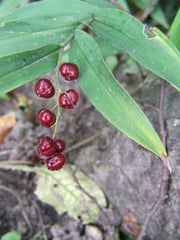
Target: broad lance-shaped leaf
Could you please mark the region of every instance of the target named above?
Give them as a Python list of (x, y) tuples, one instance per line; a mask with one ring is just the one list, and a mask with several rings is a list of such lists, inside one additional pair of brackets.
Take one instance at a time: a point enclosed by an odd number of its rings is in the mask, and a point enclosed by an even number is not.
[(25, 0), (5, 0), (1, 2), (0, 5), (0, 17), (4, 16), (9, 13), (16, 8), (21, 4), (26, 3), (24, 2), (28, 2)]
[(92, 18), (92, 14), (96, 11), (97, 8), (87, 3), (77, 0), (46, 0), (38, 2), (34, 3), (31, 3), (19, 8), (11, 13), (4, 17), (0, 18), (0, 56), (11, 55), (12, 53), (16, 53), (28, 50), (36, 49), (48, 44), (60, 44), (66, 40), (67, 36), (66, 32), (70, 31), (71, 34), (80, 23), (88, 20)]
[(98, 37), (108, 43), (130, 54), (131, 56), (145, 67), (169, 82), (173, 85), (178, 89), (180, 89), (180, 53), (172, 47), (172, 44), (168, 44), (161, 36), (154, 34), (148, 31), (143, 24), (134, 17), (120, 10), (112, 9), (103, 9), (100, 11), (95, 13), (94, 17), (94, 21), (92, 25)]
[[(166, 155), (166, 152), (161, 141), (159, 137), (152, 126), (149, 121), (136, 103), (126, 91), (121, 86), (114, 77), (106, 65), (99, 50), (98, 46), (93, 38), (81, 30), (77, 30), (75, 33), (75, 37), (72, 43), (70, 54), (70, 60), (76, 64), (77, 64), (80, 70), (80, 75), (78, 81), (79, 84), (86, 95), (101, 114), (106, 118), (120, 130), (128, 136), (143, 146), (156, 154), (160, 157), (162, 157), (162, 155)], [(169, 167), (168, 163), (166, 162), (167, 166)]]
[(62, 43), (70, 36), (81, 22), (87, 21), (92, 18), (92, 14), (97, 8), (87, 3), (77, 0), (46, 0), (41, 2), (31, 3), (17, 9), (5, 16), (0, 18), (0, 94), (4, 93), (46, 73), (52, 70), (57, 65), (57, 51)]
[(57, 65), (58, 57), (58, 53), (59, 45), (49, 45), (42, 47), (38, 49), (27, 51), (21, 53), (8, 56), (3, 57), (5, 58), (0, 58), (0, 94), (5, 93), (17, 87), (46, 73), (51, 71)]

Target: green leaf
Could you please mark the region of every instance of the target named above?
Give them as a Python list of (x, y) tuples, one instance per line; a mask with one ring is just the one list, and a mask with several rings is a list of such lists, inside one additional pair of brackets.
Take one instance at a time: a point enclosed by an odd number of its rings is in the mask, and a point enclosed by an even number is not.
[(71, 1), (71, 0), (62, 1), (64, 0), (47, 0), (36, 3), (32, 3), (19, 8), (11, 14), (8, 15), (0, 19), (0, 46), (4, 46), (0, 48), (0, 56), (3, 56), (15, 53), (38, 48), (48, 44), (59, 44), (63, 43), (66, 39), (74, 30), (81, 22), (86, 21), (92, 17), (92, 12), (94, 12), (96, 8), (88, 4), (81, 1), (75, 0)]
[(117, 66), (118, 66), (119, 62), (116, 56), (107, 56), (105, 59), (105, 61), (111, 71), (113, 72)]
[(0, 99), (8, 101), (9, 99), (10, 101), (10, 96), (6, 93), (1, 95), (0, 94)]
[(117, 3), (121, 4), (119, 5), (121, 6), (128, 12), (130, 12), (130, 10), (126, 0), (117, 0)]
[(75, 38), (72, 43), (72, 47), (70, 53), (70, 60), (79, 66), (80, 71), (80, 75), (78, 81), (79, 84), (86, 95), (103, 116), (106, 118), (120, 130), (128, 136), (143, 146), (156, 154), (161, 157), (161, 153), (166, 155), (166, 152), (161, 141), (149, 121), (141, 110), (135, 102), (125, 90), (121, 86), (114, 77), (106, 65), (103, 59), (95, 40), (83, 31), (77, 30), (75, 36)]
[(105, 57), (115, 55), (122, 53), (124, 52), (120, 49), (112, 46), (113, 45), (108, 44), (104, 41), (101, 39), (98, 38), (98, 37), (94, 39), (96, 40), (96, 41), (99, 46), (101, 52), (104, 58)]
[[(101, 9), (106, 8), (111, 8), (118, 9), (118, 7), (114, 4), (110, 2), (109, 2), (106, 0), (87, 0), (85, 1)], [(127, 11), (129, 12), (129, 8), (127, 2), (124, 0), (115, 1), (117, 2), (117, 3)]]
[(91, 4), (101, 9), (106, 8), (113, 8), (117, 9), (117, 7), (113, 4), (105, 0), (86, 0), (86, 2)]
[[(173, 22), (169, 31), (169, 39), (165, 37), (166, 36), (156, 28), (153, 28), (153, 32), (160, 36), (164, 41), (165, 39), (166, 43), (170, 45), (170, 47), (174, 48), (174, 51), (177, 51), (177, 54), (179, 54), (179, 50), (178, 52), (177, 47), (180, 51), (180, 8)], [(157, 76), (157, 75), (150, 71), (146, 77), (145, 82), (148, 82), (158, 77)], [(176, 46), (177, 48), (173, 47)], [(170, 39), (171, 41), (168, 40)]]
[(179, 50), (180, 50), (180, 9), (179, 9), (173, 22), (169, 31), (169, 37), (170, 39)]
[(138, 65), (136, 61), (134, 61), (134, 60), (131, 56), (127, 55), (124, 59), (123, 63), (122, 64), (122, 72), (124, 75), (131, 74), (139, 74), (140, 70), (142, 73), (145, 69), (141, 66), (138, 67)]
[(21, 235), (17, 232), (13, 231), (15, 232), (9, 232), (3, 235), (1, 239), (2, 240), (21, 240)]
[(74, 31), (81, 22), (87, 21), (92, 18), (92, 13), (97, 10), (97, 8), (87, 3), (77, 0), (58, 0), (46, 0), (36, 3), (32, 3), (16, 9), (12, 13), (0, 18), (0, 88), (0, 94), (11, 90), (19, 86), (52, 70), (57, 65), (57, 51), (64, 42)]
[(154, 0), (141, 0), (135, 1), (137, 0), (131, 0), (133, 3), (141, 9), (143, 10), (147, 9), (150, 5), (153, 5)]
[(155, 35), (160, 37), (174, 52), (176, 55), (180, 57), (180, 53), (179, 51), (172, 41), (157, 28), (156, 27), (152, 27), (154, 28), (151, 28), (151, 30)]
[(4, 16), (13, 10), (21, 4), (24, 4), (22, 3), (26, 2), (26, 0), (3, 0), (1, 4), (0, 5), (0, 17)]
[(159, 3), (158, 2), (155, 6), (154, 10), (151, 12), (150, 16), (160, 24), (166, 29), (170, 28), (169, 27), (168, 22), (164, 13)]
[(146, 77), (144, 81), (145, 83), (146, 81), (146, 83), (151, 81), (157, 78), (158, 76), (152, 72), (149, 72)]
[[(41, 201), (49, 204), (53, 206), (59, 214), (63, 214), (64, 212), (68, 212), (68, 214), (76, 219), (80, 215), (82, 218), (84, 223), (89, 222), (97, 221), (99, 212), (99, 209), (95, 202), (80, 189), (73, 175), (73, 171), (75, 171), (75, 167), (73, 165), (66, 167), (66, 166), (60, 171), (56, 171), (52, 172), (47, 169), (43, 167), (32, 167), (21, 165), (10, 165), (0, 163), (0, 168), (13, 169), (27, 171), (33, 171), (37, 173), (36, 184), (36, 188), (35, 193)], [(96, 183), (83, 173), (83, 172), (79, 170), (75, 172), (75, 176), (81, 187), (93, 197), (97, 200), (98, 204), (102, 207), (106, 207), (106, 199), (102, 190), (98, 187)]]
[(58, 58), (58, 54), (57, 50), (59, 49), (59, 45), (48, 45), (35, 50), (32, 50), (0, 58), (0, 94), (5, 93), (21, 85), (42, 75), (51, 71), (57, 64)]
[[(122, 11), (114, 9), (104, 9), (95, 14), (95, 19), (92, 25), (98, 37), (110, 44), (127, 52), (136, 60), (146, 68), (150, 70), (156, 74), (169, 82), (177, 88), (180, 89), (180, 54), (172, 42), (168, 41), (165, 35), (161, 32), (161, 36), (153, 34), (145, 28), (143, 24), (135, 18), (128, 14)], [(164, 36), (162, 39), (162, 35)]]

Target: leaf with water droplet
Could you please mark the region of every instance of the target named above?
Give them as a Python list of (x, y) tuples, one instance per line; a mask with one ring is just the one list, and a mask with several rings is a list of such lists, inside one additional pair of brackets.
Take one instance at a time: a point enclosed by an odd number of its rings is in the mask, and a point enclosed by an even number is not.
[(78, 29), (75, 33), (75, 37), (72, 43), (70, 54), (70, 60), (79, 66), (80, 73), (78, 82), (82, 89), (90, 100), (103, 116), (106, 118), (120, 130), (128, 136), (143, 146), (156, 154), (160, 157), (162, 157), (162, 154), (166, 155), (166, 152), (160, 139), (156, 132), (149, 121), (145, 115), (136, 103), (120, 84), (117, 81), (105, 63), (98, 47), (94, 39), (90, 35)]

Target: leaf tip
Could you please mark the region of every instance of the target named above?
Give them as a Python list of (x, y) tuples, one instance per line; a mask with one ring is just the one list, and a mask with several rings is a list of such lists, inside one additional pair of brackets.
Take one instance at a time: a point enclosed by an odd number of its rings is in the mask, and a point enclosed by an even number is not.
[(170, 165), (166, 154), (162, 153), (161, 154), (161, 158), (163, 162), (166, 166), (168, 169), (171, 175), (172, 171), (171, 166)]

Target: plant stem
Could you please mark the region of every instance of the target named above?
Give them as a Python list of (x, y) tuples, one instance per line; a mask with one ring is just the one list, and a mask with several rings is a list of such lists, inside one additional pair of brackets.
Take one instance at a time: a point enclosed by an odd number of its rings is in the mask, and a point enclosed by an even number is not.
[(106, 0), (109, 2), (113, 4), (121, 10), (127, 13), (128, 13), (121, 5), (114, 0)]
[(161, 79), (161, 85), (160, 94), (159, 109), (159, 122), (160, 132), (161, 138), (163, 145), (165, 148), (166, 150), (166, 134), (164, 123), (163, 114), (164, 98), (164, 93), (165, 83), (163, 79)]
[[(75, 35), (73, 32), (65, 41), (65, 42), (60, 45), (61, 46), (58, 58), (57, 68), (55, 77), (52, 80), (53, 82), (55, 78), (57, 80), (58, 92), (58, 98), (59, 96), (62, 92), (60, 85), (59, 76), (59, 69), (62, 62), (62, 57), (65, 46), (69, 44), (73, 39)], [(61, 114), (60, 107), (57, 99), (57, 103), (56, 105), (58, 110), (57, 111), (57, 116), (56, 121), (54, 126), (55, 126), (54, 132), (52, 138), (54, 139), (57, 133), (57, 129), (59, 120), (61, 118)], [(89, 26), (90, 28), (89, 24), (92, 23), (93, 19), (89, 19), (86, 23), (80, 23), (80, 25), (76, 28), (78, 29), (82, 29), (84, 25), (85, 26)]]
[(141, 22), (144, 22), (147, 18), (152, 12), (154, 10), (155, 6), (159, 1), (160, 0), (155, 0), (154, 2), (150, 4), (150, 5), (144, 12), (141, 18)]
[[(57, 68), (55, 77), (57, 81), (58, 91), (58, 97), (62, 92), (60, 87), (59, 74), (59, 69), (61, 64), (62, 56), (64, 48), (62, 46), (59, 53)], [(54, 139), (57, 133), (57, 129), (59, 120), (61, 118), (61, 114), (60, 107), (58, 103), (58, 99), (57, 102), (57, 104), (56, 105), (58, 110), (57, 111), (57, 116), (56, 120), (55, 125), (54, 133), (52, 138)]]
[[(166, 198), (166, 193), (168, 185), (169, 179), (169, 172), (164, 162), (162, 162), (162, 179), (160, 191), (159, 196), (157, 200), (148, 214), (143, 225), (141, 229), (141, 231), (137, 239), (138, 240), (143, 240), (144, 236), (145, 237), (148, 226), (151, 219), (158, 209), (163, 200)], [(158, 110), (159, 116), (159, 123), (161, 138), (163, 144), (166, 150), (166, 133), (163, 116), (164, 95), (164, 91), (165, 83), (163, 79), (161, 79), (160, 99), (159, 104), (159, 112)]]
[(86, 195), (90, 198), (92, 202), (96, 204), (96, 205), (100, 211), (104, 216), (104, 218), (105, 218), (108, 225), (109, 226), (111, 226), (110, 220), (106, 213), (104, 212), (102, 207), (101, 206), (98, 202), (96, 198), (83, 188), (78, 180), (76, 176), (76, 172), (79, 170), (77, 169), (74, 171), (71, 170), (72, 172), (73, 177), (75, 181), (78, 186), (79, 189)]

